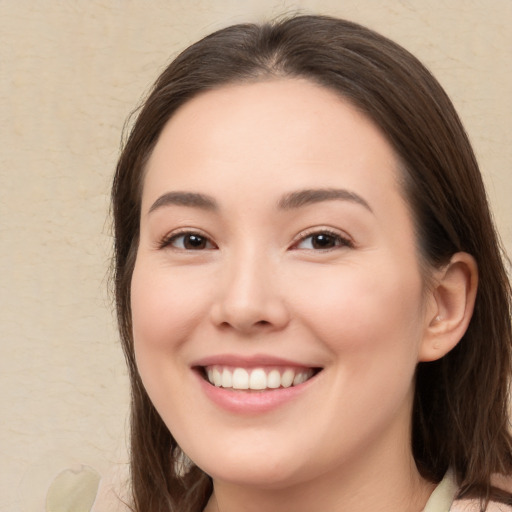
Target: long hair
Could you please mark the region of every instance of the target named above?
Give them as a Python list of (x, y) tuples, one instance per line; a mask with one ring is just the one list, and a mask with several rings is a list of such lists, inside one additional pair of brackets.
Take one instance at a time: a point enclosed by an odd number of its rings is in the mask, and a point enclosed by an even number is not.
[(415, 222), (417, 241), (425, 269), (446, 263), (455, 252), (464, 251), (474, 256), (479, 268), (479, 285), (474, 313), (466, 333), (456, 348), (438, 361), (418, 364), (412, 422), (412, 450), (420, 473), (430, 481), (439, 481), (448, 468), (453, 468), (463, 496), (481, 497), (483, 506), (489, 498), (505, 501), (508, 497), (491, 486), (491, 473), (512, 473), (512, 447), (507, 415), (511, 342), (511, 291), (503, 261), (503, 255), (491, 218), (482, 179), (469, 140), (449, 98), (427, 69), (405, 49), (375, 32), (351, 22), (320, 16), (300, 16), (262, 25), (240, 24), (215, 32), (185, 50), (161, 74), (139, 112), (118, 162), (112, 193), (115, 245), (114, 276), (119, 329), (131, 379), (131, 473), (134, 510), (138, 512), (200, 512), (212, 492), (212, 480), (192, 463), (186, 465), (181, 450), (150, 401), (139, 376), (134, 355), (130, 303), (130, 285), (138, 245), (141, 193), (145, 164), (166, 122), (179, 107), (200, 93), (231, 83), (243, 83), (273, 78), (302, 77), (336, 92), (378, 125), (399, 158), (403, 187)]

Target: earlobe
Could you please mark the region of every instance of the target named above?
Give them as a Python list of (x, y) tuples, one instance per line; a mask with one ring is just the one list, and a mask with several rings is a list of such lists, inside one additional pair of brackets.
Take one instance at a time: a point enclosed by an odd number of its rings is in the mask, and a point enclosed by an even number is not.
[(466, 331), (473, 313), (478, 283), (478, 270), (477, 265), (473, 257), (467, 253), (461, 252), (454, 254), (448, 264), (435, 273), (435, 280), (431, 295), (431, 305), (428, 309), (424, 334), (419, 353), (419, 361), (433, 361), (441, 358), (456, 346)]

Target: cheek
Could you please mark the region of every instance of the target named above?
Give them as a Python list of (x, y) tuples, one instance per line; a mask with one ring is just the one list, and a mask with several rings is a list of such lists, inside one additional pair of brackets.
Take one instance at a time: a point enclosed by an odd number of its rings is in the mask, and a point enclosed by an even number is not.
[[(136, 262), (132, 278), (131, 295), (132, 323), (135, 355), (138, 370), (145, 387), (152, 401), (158, 409), (171, 397), (173, 401), (181, 395), (180, 387), (182, 379), (179, 347), (187, 340), (187, 334), (200, 315), (199, 306), (193, 287), (180, 286), (180, 280), (173, 279), (168, 270), (164, 272), (159, 269), (158, 265), (148, 263), (142, 258)], [(175, 391), (168, 396), (170, 388)]]
[(136, 261), (131, 286), (131, 304), (134, 347), (137, 368), (145, 388), (153, 404), (162, 415), (162, 419), (167, 423), (167, 415), (169, 411), (181, 411), (185, 406), (182, 402), (183, 395), (184, 369), (181, 359), (180, 347), (186, 342), (191, 326), (195, 325), (200, 314), (198, 301), (193, 286), (180, 286), (180, 276), (172, 276), (168, 269), (163, 270), (153, 262), (148, 262), (143, 257)]
[(343, 352), (362, 356), (368, 365), (379, 357), (390, 358), (392, 354), (396, 356), (405, 355), (416, 358), (418, 345), (421, 339), (423, 320), (422, 281), (418, 273), (401, 269), (394, 265), (382, 265), (371, 268), (348, 267), (321, 274), (317, 273), (310, 281), (316, 286), (297, 286), (293, 291), (296, 308), (303, 311), (302, 318), (331, 349), (335, 353), (339, 355)]
[(146, 265), (143, 261), (136, 263), (132, 279), (131, 294), (132, 322), (135, 345), (141, 349), (165, 351), (172, 350), (186, 339), (187, 334), (204, 316), (204, 301), (199, 300), (204, 294), (204, 290), (198, 289), (197, 284), (187, 279), (186, 274), (178, 272), (160, 271), (156, 265)]
[(325, 424), (320, 428), (326, 432), (334, 432), (330, 425), (337, 425), (348, 439), (356, 440), (365, 435), (370, 436), (379, 431), (379, 425), (385, 425), (410, 398), (422, 335), (422, 286), (420, 277), (411, 272), (408, 276), (398, 270), (391, 272), (388, 267), (388, 273), (360, 272), (353, 268), (339, 279), (329, 278), (317, 280), (315, 289), (317, 293), (300, 294), (299, 289), (295, 292), (302, 302), (303, 319), (308, 323), (308, 329), (331, 351), (333, 380), (322, 404), (316, 406), (323, 411), (318, 418), (325, 418)]

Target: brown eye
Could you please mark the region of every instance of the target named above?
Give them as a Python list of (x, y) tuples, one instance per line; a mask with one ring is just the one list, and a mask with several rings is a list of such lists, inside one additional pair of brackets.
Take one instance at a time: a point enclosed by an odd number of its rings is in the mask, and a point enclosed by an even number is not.
[(311, 236), (311, 244), (314, 249), (325, 249), (334, 247), (339, 245), (337, 238), (329, 234), (322, 233)]
[(336, 233), (324, 232), (320, 231), (320, 232), (313, 233), (303, 238), (299, 242), (295, 247), (297, 249), (320, 250), (327, 250), (339, 247), (353, 247), (352, 242)]
[(197, 233), (180, 233), (182, 234), (175, 235), (171, 237), (167, 245), (171, 246), (178, 249), (185, 250), (189, 250), (196, 251), (201, 250), (210, 249), (214, 248), (212, 242), (206, 237)]

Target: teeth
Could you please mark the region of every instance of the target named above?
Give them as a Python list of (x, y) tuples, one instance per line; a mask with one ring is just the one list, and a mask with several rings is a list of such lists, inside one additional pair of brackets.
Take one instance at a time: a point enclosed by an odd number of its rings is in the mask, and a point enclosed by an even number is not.
[(297, 373), (294, 377), (293, 382), (293, 386), (299, 385), (300, 384), (306, 381), (308, 377), (307, 377), (306, 373), (302, 372), (301, 373)]
[(295, 373), (292, 369), (287, 369), (283, 374), (281, 377), (281, 385), (286, 388), (290, 387), (293, 383), (294, 377), (295, 377)]
[(213, 382), (215, 386), (221, 386), (222, 382), (222, 376), (218, 368), (214, 368), (213, 371)]
[(249, 388), (255, 390), (259, 390), (266, 389), (267, 385), (267, 378), (265, 373), (263, 369), (256, 369), (251, 372), (249, 380)]
[(270, 370), (262, 368), (255, 368), (251, 370), (243, 368), (232, 368), (217, 366), (206, 367), (206, 373), (208, 381), (215, 386), (240, 390), (253, 390), (276, 389), (281, 387), (286, 388), (299, 385), (303, 383), (313, 376), (313, 369), (303, 369), (285, 368), (280, 370), (275, 368)]
[(232, 374), (229, 370), (225, 369), (224, 369), (222, 373), (222, 379), (221, 386), (225, 388), (229, 388), (232, 387)]
[(232, 384), (233, 389), (249, 389), (249, 374), (245, 369), (241, 368), (237, 368), (233, 373)]
[(270, 371), (267, 377), (267, 387), (273, 389), (279, 388), (281, 385), (281, 376), (279, 371), (274, 369)]

